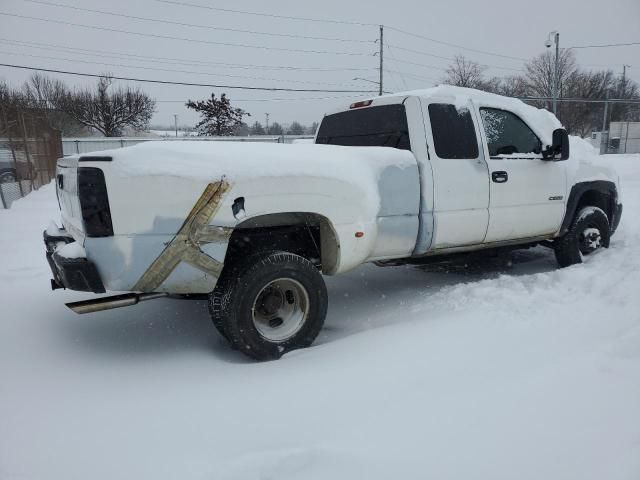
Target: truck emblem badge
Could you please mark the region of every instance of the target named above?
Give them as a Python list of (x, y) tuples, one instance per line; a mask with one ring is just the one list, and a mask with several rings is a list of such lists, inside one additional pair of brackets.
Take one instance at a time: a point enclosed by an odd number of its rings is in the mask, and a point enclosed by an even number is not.
[(200, 245), (228, 239), (232, 231), (232, 228), (213, 227), (208, 224), (220, 208), (222, 197), (230, 189), (230, 185), (224, 178), (217, 182), (208, 184), (175, 236), (140, 278), (132, 290), (144, 292), (153, 292), (163, 283), (180, 263), (184, 262), (200, 270), (217, 278), (222, 271), (223, 263), (212, 258), (200, 249)]
[(563, 199), (563, 196), (550, 196), (549, 199), (550, 201), (561, 200)]

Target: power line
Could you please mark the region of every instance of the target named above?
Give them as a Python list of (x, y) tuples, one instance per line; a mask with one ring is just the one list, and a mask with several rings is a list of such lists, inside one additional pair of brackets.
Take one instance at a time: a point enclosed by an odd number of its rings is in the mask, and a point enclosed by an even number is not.
[(402, 71), (391, 69), (385, 69), (385, 71), (403, 76), (420, 80), (432, 81), (433, 82), (437, 82), (440, 80), (435, 79), (435, 78), (422, 76), (409, 73)]
[(39, 58), (51, 60), (108, 66), (156, 71), (176, 73), (183, 73), (210, 76), (220, 76), (232, 78), (238, 78), (254, 80), (262, 80), (280, 82), (284, 81), (291, 83), (324, 85), (339, 86), (345, 84), (339, 83), (320, 82), (297, 80), (286, 80), (275, 78), (249, 76), (191, 71), (187, 70), (177, 70), (140, 66), (91, 61), (87, 60), (72, 59), (20, 53), (0, 51), (0, 54), (19, 56), (25, 56), (35, 58)]
[[(110, 78), (119, 80), (172, 85), (191, 86), (215, 88), (221, 88), (245, 90), (266, 91), (310, 92), (331, 93), (355, 93), (360, 94), (375, 93), (371, 91), (360, 90), (316, 89), (304, 89), (276, 87), (262, 87), (240, 86), (212, 84), (170, 81), (124, 77), (109, 75)], [(98, 78), (104, 77), (104, 75), (75, 72), (20, 65), (0, 63), (0, 66), (12, 68), (38, 71), (78, 76)]]
[[(441, 59), (454, 62), (455, 58), (441, 56), (421, 51), (413, 49), (402, 47), (395, 45), (387, 45), (391, 46), (396, 49), (409, 52), (420, 55), (432, 57)], [(508, 67), (504, 67), (500, 66), (483, 63), (479, 63), (479, 65), (483, 66), (497, 69), (501, 69), (515, 71), (522, 71), (522, 69)]]
[[(308, 17), (303, 17), (273, 14), (268, 13), (224, 8), (174, 0), (153, 0), (160, 3), (204, 9), (208, 10), (239, 14), (291, 20), (338, 24), (369, 27), (377, 27), (380, 25), (373, 23), (361, 22), (342, 20), (324, 19)], [(439, 40), (391, 26), (383, 25), (386, 29), (439, 44), (486, 55), (521, 61), (527, 61), (527, 58), (506, 55), (484, 50), (472, 48), (457, 44)]]
[(493, 52), (477, 49), (466, 47), (462, 45), (452, 43), (439, 40), (429, 37), (404, 30), (394, 27), (385, 25), (386, 28), (393, 31), (414, 37), (423, 39), (432, 42), (473, 52), (493, 56), (509, 59), (523, 61), (529, 60), (525, 58), (500, 54)]
[(222, 66), (226, 68), (248, 69), (281, 70), (320, 72), (363, 71), (367, 71), (376, 70), (372, 67), (364, 68), (351, 67), (339, 68), (305, 67), (287, 66), (278, 66), (247, 64), (241, 64), (218, 62), (211, 62), (171, 57), (160, 57), (119, 52), (71, 47), (57, 44), (22, 41), (0, 38), (0, 43), (6, 43), (13, 45), (26, 46), (30, 48), (35, 48), (84, 55), (93, 55), (97, 54), (108, 57), (123, 59), (122, 57), (132, 57), (136, 60), (174, 65), (201, 66)]
[(0, 12), (0, 15), (23, 19), (40, 21), (57, 24), (104, 31), (154, 38), (183, 41), (195, 43), (226, 46), (267, 50), (281, 51), (301, 53), (342, 55), (351, 56), (369, 56), (369, 54), (364, 53), (340, 51), (312, 50), (297, 49), (277, 47), (271, 47), (263, 45), (259, 45), (243, 44), (227, 42), (220, 42), (194, 39), (185, 37), (179, 37), (164, 35), (136, 32), (92, 25), (87, 25), (51, 19), (21, 15), (4, 12)]
[[(408, 86), (403, 73), (401, 72), (396, 72), (400, 77), (403, 84), (406, 89), (408, 89)], [(395, 59), (395, 55), (393, 53), (391, 48), (390, 48), (388, 44), (387, 46), (390, 56), (394, 59)], [(394, 72), (393, 70), (389, 70), (389, 72)]]
[(233, 32), (277, 37), (296, 38), (316, 40), (346, 42), (355, 43), (373, 43), (372, 41), (355, 39), (330, 37), (322, 37), (291, 34), (266, 32), (215, 26), (189, 23), (175, 21), (156, 18), (144, 17), (87, 8), (82, 7), (39, 0), (22, 0), (26, 2), (56, 7), (105, 15), (114, 17), (131, 19), (141, 21), (152, 22), (186, 27)]
[(614, 47), (627, 46), (640, 45), (640, 42), (631, 42), (627, 43), (617, 43), (611, 44), (589, 45), (585, 45), (568, 47), (568, 49), (575, 49), (596, 48), (603, 48)]
[(392, 60), (393, 61), (404, 64), (422, 67), (424, 68), (433, 69), (441, 71), (446, 71), (447, 67), (445, 67), (430, 65), (414, 62), (408, 61), (403, 59), (399, 59), (394, 57)]
[(222, 12), (258, 16), (290, 20), (304, 21), (325, 23), (340, 24), (359, 26), (379, 26), (376, 24), (343, 20), (323, 19), (307, 17), (290, 16), (266, 13), (248, 11), (231, 9), (199, 4), (169, 0), (154, 0), (156, 2), (181, 6), (185, 6)]

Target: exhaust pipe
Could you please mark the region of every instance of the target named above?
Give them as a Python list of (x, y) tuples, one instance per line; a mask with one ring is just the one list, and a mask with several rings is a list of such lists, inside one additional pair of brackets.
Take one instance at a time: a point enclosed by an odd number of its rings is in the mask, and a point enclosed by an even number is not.
[(98, 299), (67, 303), (66, 306), (76, 313), (81, 314), (91, 313), (106, 310), (136, 305), (140, 302), (160, 298), (167, 297), (169, 293), (145, 293), (141, 294), (132, 293), (126, 294), (104, 297)]

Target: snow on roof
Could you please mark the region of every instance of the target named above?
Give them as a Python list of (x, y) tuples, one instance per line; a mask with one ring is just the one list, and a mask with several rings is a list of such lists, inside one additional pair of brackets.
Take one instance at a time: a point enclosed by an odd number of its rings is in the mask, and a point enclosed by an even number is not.
[(413, 96), (428, 99), (437, 99), (446, 100), (460, 108), (467, 106), (469, 98), (477, 105), (507, 110), (516, 114), (530, 126), (544, 144), (548, 145), (552, 143), (552, 131), (558, 128), (562, 128), (562, 125), (552, 113), (545, 109), (540, 109), (527, 104), (518, 99), (495, 94), (475, 89), (446, 85), (440, 85), (435, 87), (394, 93), (373, 98), (373, 107), (383, 98), (383, 102), (393, 99)]

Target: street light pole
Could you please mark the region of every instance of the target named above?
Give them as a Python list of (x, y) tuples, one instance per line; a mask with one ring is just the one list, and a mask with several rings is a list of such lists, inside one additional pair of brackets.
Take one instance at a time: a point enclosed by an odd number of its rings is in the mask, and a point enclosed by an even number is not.
[(383, 67), (384, 45), (383, 43), (384, 39), (384, 29), (383, 25), (380, 25), (379, 50), (379, 95), (381, 96), (383, 93)]
[[(559, 88), (559, 31), (553, 31), (548, 34), (547, 42), (546, 40), (545, 45), (549, 49), (555, 42), (555, 53), (554, 66), (552, 76), (552, 93), (553, 101), (552, 105), (553, 113), (556, 114), (557, 112), (558, 86)], [(551, 40), (552, 36), (554, 39), (553, 43)]]

